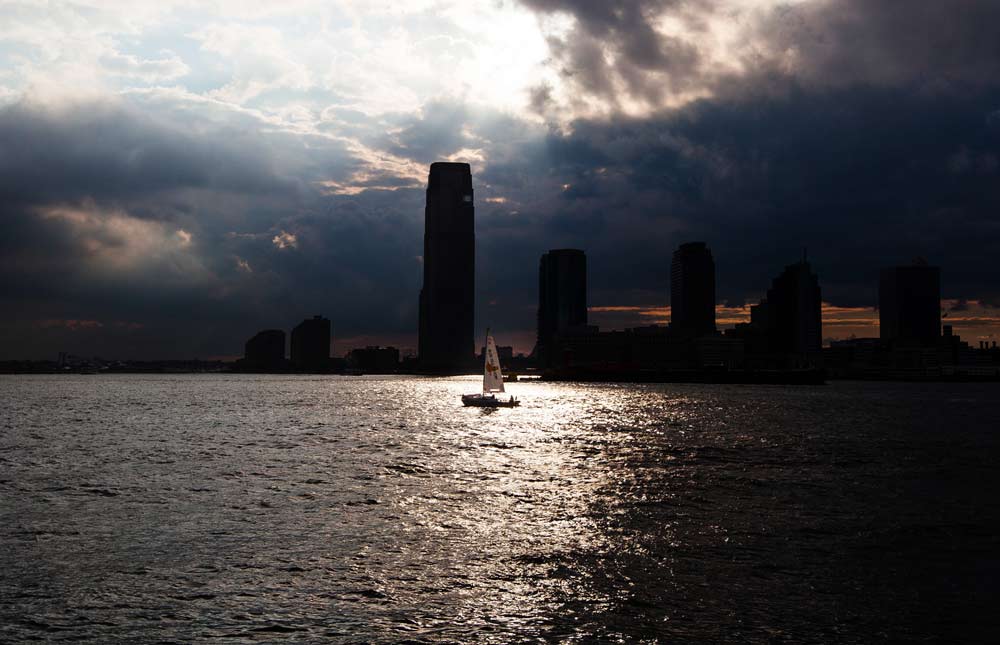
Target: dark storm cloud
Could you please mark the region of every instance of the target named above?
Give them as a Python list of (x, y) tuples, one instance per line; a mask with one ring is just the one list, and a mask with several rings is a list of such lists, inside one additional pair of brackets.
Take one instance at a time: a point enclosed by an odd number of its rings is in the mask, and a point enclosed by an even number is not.
[[(550, 54), (561, 75), (586, 93), (598, 96), (614, 105), (621, 99), (619, 82), (629, 95), (656, 104), (666, 93), (685, 89), (698, 75), (703, 60), (695, 38), (666, 35), (655, 24), (665, 13), (681, 21), (690, 31), (699, 32), (704, 15), (715, 3), (708, 0), (625, 0), (617, 3), (598, 0), (522, 0), (527, 7), (540, 12), (570, 14), (577, 20), (567, 37), (549, 37)], [(532, 101), (536, 108), (544, 105), (545, 87), (534, 89)]]
[[(275, 131), (238, 114), (179, 118), (172, 108), (151, 102), (95, 101), (53, 105), (27, 101), (0, 110), (0, 303), (6, 315), (0, 330), (0, 355), (44, 356), (60, 350), (161, 357), (241, 353), (243, 339), (260, 327), (289, 327), (305, 316), (321, 312), (331, 317), (338, 333), (409, 331), (419, 285), (420, 191), (368, 191), (357, 198), (324, 194), (318, 180), (344, 182), (368, 163), (347, 153), (340, 141)], [(378, 185), (392, 185), (394, 178), (374, 175)], [(60, 323), (75, 320), (97, 321), (88, 327)], [(275, 242), (295, 238), (294, 246)]]
[(55, 107), (31, 101), (23, 101), (2, 109), (0, 126), (0, 198), (6, 202), (34, 204), (76, 199), (84, 195), (97, 199), (119, 199), (182, 188), (227, 191), (252, 194), (290, 190), (295, 182), (278, 177), (267, 165), (269, 157), (259, 144), (236, 130), (205, 139), (178, 122), (160, 121), (117, 101), (96, 101)]
[[(778, 6), (768, 11), (735, 10), (716, 0), (625, 0), (617, 3), (582, 0), (521, 0), (524, 5), (542, 15), (560, 14), (572, 16), (575, 20), (567, 35), (549, 37), (550, 64), (575, 90), (569, 104), (583, 104), (588, 97), (618, 109), (624, 99), (643, 101), (654, 108), (673, 93), (695, 90), (721, 96), (733, 93), (767, 93), (775, 77), (792, 76), (805, 85), (820, 86), (867, 84), (920, 87), (929, 92), (993, 85), (1000, 74), (1000, 38), (996, 38), (996, 25), (1000, 23), (1000, 5), (992, 0), (959, 0), (951, 3), (934, 0), (891, 0), (883, 3), (864, 0), (819, 0)], [(712, 21), (727, 21), (740, 32), (740, 49), (728, 52), (739, 57), (746, 71), (737, 75), (712, 67), (705, 25)], [(553, 108), (551, 88), (543, 84), (530, 91), (530, 105), (541, 115)], [(680, 28), (666, 34), (661, 23), (667, 18)]]
[(470, 118), (465, 104), (443, 101), (434, 101), (425, 106), (418, 115), (405, 115), (398, 118), (399, 124), (393, 131), (376, 141), (377, 146), (394, 154), (428, 164), (451, 154), (467, 145), (468, 140), (461, 126)]
[[(550, 245), (580, 244), (589, 250), (594, 288), (610, 299), (628, 286), (659, 294), (664, 305), (669, 255), (678, 242), (701, 238), (711, 243), (719, 265), (720, 297), (738, 302), (764, 290), (783, 265), (795, 261), (806, 247), (824, 282), (824, 294), (839, 305), (871, 305), (879, 266), (904, 263), (919, 255), (944, 266), (945, 295), (974, 298), (997, 293), (1000, 280), (994, 259), (1000, 251), (1000, 135), (988, 117), (1000, 100), (999, 89), (958, 96), (929, 95), (909, 89), (853, 87), (813, 94), (791, 86), (778, 97), (753, 102), (709, 100), (654, 118), (575, 122), (569, 134), (550, 133), (544, 153), (524, 162), (536, 164), (536, 176), (547, 178), (553, 189), (545, 199), (520, 206), (523, 218), (537, 213), (538, 238), (551, 240)], [(491, 164), (483, 178), (499, 184), (512, 169)]]
[(957, 0), (946, 2), (931, 0), (893, 0), (874, 2), (863, 0), (822, 0), (779, 9), (767, 17), (757, 28), (757, 37), (774, 56), (793, 54), (793, 69), (801, 78), (824, 84), (863, 82), (894, 85), (911, 84), (933, 88), (942, 83), (992, 85), (1000, 78), (1000, 40), (997, 36), (997, 26), (1000, 22), (1000, 4), (992, 0)]
[[(828, 0), (783, 6), (769, 12), (747, 13), (740, 18), (746, 44), (743, 73), (707, 70), (704, 58), (670, 56), (656, 25), (663, 15), (682, 20), (696, 42), (700, 20), (722, 17), (719, 4), (695, 2), (590, 3), (565, 0), (524, 0), (524, 4), (544, 14), (559, 12), (575, 17), (567, 38), (551, 43), (552, 64), (571, 79), (577, 92), (617, 106), (611, 87), (632, 68), (653, 79), (655, 71), (701, 88), (711, 96), (676, 109), (654, 111), (644, 118), (617, 116), (575, 122), (548, 135), (545, 152), (527, 160), (554, 190), (551, 197), (521, 206), (521, 217), (536, 213), (544, 237), (587, 245), (597, 304), (618, 304), (611, 299), (666, 299), (666, 269), (673, 246), (687, 239), (706, 239), (716, 251), (722, 297), (738, 302), (762, 291), (782, 266), (800, 257), (805, 246), (820, 271), (826, 297), (839, 304), (873, 304), (878, 267), (923, 256), (944, 266), (945, 295), (992, 299), (1000, 290), (1000, 276), (992, 259), (998, 252), (1000, 128), (1000, 40), (995, 36), (1000, 4), (985, 0), (944, 3), (928, 1), (873, 2)], [(537, 112), (551, 115), (556, 107), (551, 89), (540, 85), (530, 98)], [(497, 181), (516, 172), (506, 164), (491, 164), (485, 173)], [(624, 89), (655, 104), (656, 95), (627, 82)]]

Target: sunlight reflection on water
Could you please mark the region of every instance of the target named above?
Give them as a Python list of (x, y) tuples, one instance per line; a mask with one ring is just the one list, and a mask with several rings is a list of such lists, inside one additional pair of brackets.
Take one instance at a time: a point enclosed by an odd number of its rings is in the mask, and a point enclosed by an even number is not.
[[(186, 640), (214, 638), (351, 642), (481, 642), (668, 639), (871, 642), (873, 634), (907, 638), (937, 634), (956, 612), (975, 612), (992, 598), (969, 590), (997, 588), (980, 570), (977, 553), (988, 548), (998, 502), (974, 493), (984, 481), (1000, 483), (992, 466), (998, 441), (974, 406), (935, 402), (917, 387), (847, 384), (818, 388), (512, 383), (507, 387), (523, 406), (490, 411), (461, 406), (460, 395), (477, 390), (480, 378), (242, 376), (0, 377), (6, 407), (0, 413), (0, 490), (6, 500), (0, 518), (0, 638)], [(978, 405), (996, 395), (989, 387), (969, 387), (962, 394)], [(946, 419), (956, 434), (948, 451), (941, 451), (938, 430)], [(897, 608), (890, 617), (877, 608), (887, 603)]]

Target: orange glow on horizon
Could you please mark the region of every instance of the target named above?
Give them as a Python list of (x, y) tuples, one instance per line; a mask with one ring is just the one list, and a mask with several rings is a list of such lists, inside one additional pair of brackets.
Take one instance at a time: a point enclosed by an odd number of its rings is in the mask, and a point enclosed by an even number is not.
[[(1000, 307), (994, 307), (977, 300), (961, 301), (954, 299), (943, 299), (942, 304), (942, 325), (952, 325), (956, 334), (964, 335), (971, 339), (1000, 338)], [(846, 307), (823, 302), (821, 312), (825, 339), (844, 339), (854, 337), (879, 337), (878, 310), (874, 307)], [(611, 329), (619, 329), (652, 325), (667, 325), (670, 321), (671, 306), (603, 305), (588, 308), (592, 324)], [(719, 304), (716, 308), (716, 323), (721, 330), (750, 321), (750, 305), (734, 306)]]

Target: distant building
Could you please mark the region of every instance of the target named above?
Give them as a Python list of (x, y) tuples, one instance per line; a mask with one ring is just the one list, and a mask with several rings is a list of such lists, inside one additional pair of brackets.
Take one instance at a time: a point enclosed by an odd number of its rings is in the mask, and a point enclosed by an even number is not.
[[(496, 346), (497, 354), (502, 366), (505, 367), (509, 366), (512, 362), (514, 358), (513, 346)], [(477, 364), (482, 361), (483, 356), (485, 353), (485, 346), (481, 346), (480, 352), (477, 356)]]
[(347, 361), (348, 367), (366, 373), (393, 373), (399, 369), (400, 353), (398, 349), (393, 347), (368, 346), (364, 348), (353, 349), (348, 355)]
[(587, 270), (585, 252), (577, 249), (557, 249), (543, 254), (540, 261), (539, 278), (539, 305), (538, 310), (536, 356), (539, 365), (544, 367), (552, 364), (555, 359), (553, 355), (554, 341), (557, 335), (570, 329), (587, 325)]
[(459, 372), (471, 367), (474, 353), (475, 245), (473, 193), (470, 166), (465, 163), (438, 162), (431, 164), (426, 195), (423, 267), (423, 282), (419, 305), (419, 361), (422, 370), (440, 372)]
[(790, 265), (774, 280), (761, 309), (751, 312), (752, 317), (756, 314), (766, 326), (770, 351), (784, 354), (807, 355), (820, 353), (822, 345), (821, 291), (817, 277), (811, 270), (809, 263), (803, 260), (795, 264)]
[(743, 339), (746, 365), (753, 368), (780, 368), (816, 365), (822, 361), (822, 310), (821, 291), (817, 277), (812, 271), (807, 261), (803, 261), (787, 266), (780, 276), (774, 279), (765, 299), (750, 308), (751, 319), (749, 323), (739, 324), (726, 332), (726, 336)]
[(941, 335), (940, 282), (940, 270), (921, 261), (911, 266), (885, 268), (880, 273), (879, 295), (880, 339), (897, 344), (928, 347), (936, 345)]
[(671, 265), (671, 332), (681, 337), (693, 338), (712, 334), (716, 331), (715, 316), (715, 266), (711, 252), (704, 242), (689, 242), (682, 245), (674, 252)]
[(737, 369), (743, 367), (744, 345), (742, 339), (717, 335), (682, 338), (665, 327), (655, 325), (627, 329), (620, 331), (601, 331), (595, 326), (579, 326), (557, 334), (555, 342), (557, 349), (551, 368), (589, 368), (605, 370), (610, 373), (639, 370), (695, 370), (712, 368)]
[(955, 334), (951, 325), (944, 325), (940, 336), (934, 345), (902, 344), (877, 338), (865, 338), (833, 341), (826, 350), (825, 367), (832, 376), (839, 378), (913, 380), (1000, 380), (1000, 350), (981, 340), (977, 349)]
[(285, 367), (285, 331), (277, 329), (262, 330), (245, 343), (245, 354), (244, 361), (248, 367), (255, 369), (272, 369)]
[(299, 323), (291, 332), (290, 347), (291, 362), (296, 369), (305, 370), (321, 370), (328, 369), (330, 362), (330, 347), (331, 325), (330, 320), (318, 315)]

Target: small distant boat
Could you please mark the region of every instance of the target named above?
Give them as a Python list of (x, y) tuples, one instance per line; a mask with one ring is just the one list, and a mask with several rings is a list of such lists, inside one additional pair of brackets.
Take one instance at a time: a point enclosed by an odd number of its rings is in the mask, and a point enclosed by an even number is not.
[(494, 339), (487, 329), (485, 356), (484, 354), (484, 366), (483, 389), (482, 393), (468, 394), (462, 395), (462, 401), (465, 406), (483, 407), (515, 407), (521, 404), (515, 397), (503, 398), (496, 396), (505, 392), (502, 372)]

